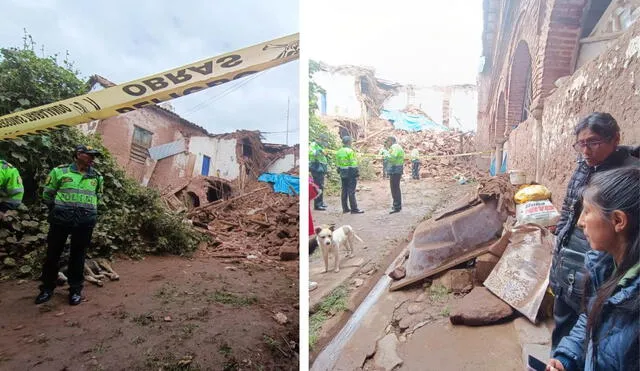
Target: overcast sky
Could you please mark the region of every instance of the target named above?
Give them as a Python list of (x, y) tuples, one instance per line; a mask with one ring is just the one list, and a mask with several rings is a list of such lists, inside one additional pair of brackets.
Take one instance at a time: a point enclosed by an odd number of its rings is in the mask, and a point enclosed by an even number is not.
[(330, 64), (351, 64), (375, 67), (378, 77), (404, 83), (412, 83), (418, 85), (475, 84), (481, 52), (482, 12), (482, 0), (419, 1), (397, 0), (391, 2), (380, 0), (325, 0), (315, 4), (303, 19), (304, 44), (305, 52), (311, 59), (324, 61)]
[[(68, 52), (85, 80), (92, 74), (98, 74), (116, 83), (122, 83), (283, 36), (299, 32), (298, 0), (259, 1), (251, 0), (224, 1), (220, 0), (156, 0), (122, 1), (4, 0), (2, 4), (2, 21), (0, 25), (0, 47), (21, 47), (24, 27), (39, 46), (44, 45), (47, 55)], [(244, 129), (282, 133), (265, 135), (268, 142), (285, 143), (287, 120), (287, 99), (290, 98), (289, 125), (289, 144), (298, 143), (299, 127), (299, 61), (294, 61), (259, 74), (170, 101), (177, 113), (213, 133), (221, 133)]]

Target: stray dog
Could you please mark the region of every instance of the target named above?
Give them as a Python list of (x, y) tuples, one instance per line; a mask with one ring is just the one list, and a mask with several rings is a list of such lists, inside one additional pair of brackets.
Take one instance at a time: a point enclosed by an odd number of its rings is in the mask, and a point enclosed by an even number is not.
[[(119, 280), (119, 276), (113, 269), (108, 259), (102, 258), (96, 258), (92, 259), (86, 259), (84, 266), (84, 279), (100, 287), (104, 286), (103, 280), (106, 276), (111, 281)], [(64, 264), (61, 268), (58, 274), (57, 286), (63, 286), (68, 280), (66, 276), (68, 271), (68, 265)]]
[(328, 226), (324, 225), (315, 229), (317, 240), (322, 252), (326, 273), (328, 270), (328, 264), (329, 254), (333, 254), (335, 262), (334, 272), (339, 272), (340, 254), (340, 249), (343, 245), (347, 253), (347, 258), (354, 256), (352, 244), (354, 238), (361, 242), (365, 243), (360, 237), (356, 235), (353, 229), (350, 225), (345, 225), (336, 229), (334, 226)]

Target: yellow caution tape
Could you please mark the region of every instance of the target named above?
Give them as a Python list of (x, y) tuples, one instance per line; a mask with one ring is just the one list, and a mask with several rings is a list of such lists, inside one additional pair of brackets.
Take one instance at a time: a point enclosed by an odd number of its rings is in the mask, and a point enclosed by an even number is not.
[(55, 128), (71, 126), (95, 120), (103, 119), (176, 98), (219, 85), (295, 60), (299, 58), (299, 34), (294, 34), (189, 64), (181, 67), (98, 91), (0, 117), (0, 139), (8, 139), (27, 134), (42, 133)]
[[(479, 152), (474, 152), (458, 154), (444, 155), (423, 155), (419, 156), (419, 159), (431, 159), (435, 158), (458, 157), (471, 156), (475, 155), (488, 154), (492, 153), (492, 151), (477, 151)], [(383, 159), (383, 155), (373, 154), (359, 153), (358, 156), (362, 158), (366, 158)], [(325, 149), (325, 152), (330, 153), (334, 153), (338, 151), (329, 149)], [(405, 156), (405, 160), (409, 160), (412, 159), (410, 156)]]

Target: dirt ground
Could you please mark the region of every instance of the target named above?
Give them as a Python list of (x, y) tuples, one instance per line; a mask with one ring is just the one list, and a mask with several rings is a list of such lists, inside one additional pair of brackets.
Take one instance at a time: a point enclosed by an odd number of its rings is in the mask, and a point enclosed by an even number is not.
[[(313, 359), (327, 342), (333, 337), (352, 312), (357, 307), (380, 276), (389, 263), (409, 240), (412, 232), (418, 223), (475, 187), (474, 184), (459, 185), (453, 180), (437, 180), (431, 179), (412, 180), (406, 173), (405, 178), (401, 183), (403, 202), (402, 212), (395, 214), (389, 214), (391, 207), (391, 199), (388, 180), (362, 181), (356, 194), (359, 208), (365, 210), (365, 214), (343, 214), (338, 196), (325, 197), (325, 202), (330, 208), (326, 211), (312, 211), (315, 224), (351, 225), (365, 243), (355, 242), (355, 258), (349, 259), (341, 258), (341, 270), (338, 274), (331, 271), (324, 273), (324, 264), (319, 250), (310, 258), (310, 280), (318, 282), (318, 288), (310, 292), (310, 308), (318, 305), (331, 291), (340, 286), (347, 287), (349, 292), (347, 311), (335, 314), (324, 323), (319, 331), (316, 346), (312, 348), (310, 358)], [(330, 257), (329, 268), (333, 268), (333, 261)]]
[[(121, 281), (107, 282), (103, 288), (87, 284), (84, 292), (85, 300), (80, 306), (68, 306), (66, 288), (58, 288), (50, 302), (37, 306), (33, 303), (39, 283), (32, 281), (12, 281), (0, 283), (0, 332), (0, 370), (240, 370), (298, 370), (299, 306), (298, 261), (257, 263), (244, 259), (229, 261), (211, 258), (201, 252), (191, 259), (176, 257), (148, 257), (142, 261), (117, 260), (113, 267), (120, 275)], [(282, 325), (273, 318), (276, 313), (284, 314), (288, 321)]]

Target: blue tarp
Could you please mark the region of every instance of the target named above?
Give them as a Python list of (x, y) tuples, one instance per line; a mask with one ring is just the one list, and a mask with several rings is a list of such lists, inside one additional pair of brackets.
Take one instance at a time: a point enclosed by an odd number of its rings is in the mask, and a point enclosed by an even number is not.
[[(501, 165), (500, 172), (502, 174), (506, 173), (507, 167), (507, 151), (503, 152), (503, 160)], [(491, 177), (496, 175), (496, 163), (495, 158), (491, 160), (490, 169), (489, 169)]]
[(382, 118), (393, 122), (394, 128), (398, 130), (415, 131), (429, 130), (430, 131), (446, 131), (450, 130), (446, 126), (437, 123), (422, 115), (409, 114), (398, 110), (385, 110), (383, 109), (380, 116)]
[(299, 194), (299, 177), (293, 176), (286, 174), (282, 174), (264, 173), (257, 179), (260, 181), (274, 183), (274, 191), (279, 193), (283, 193), (291, 195), (295, 194)]

